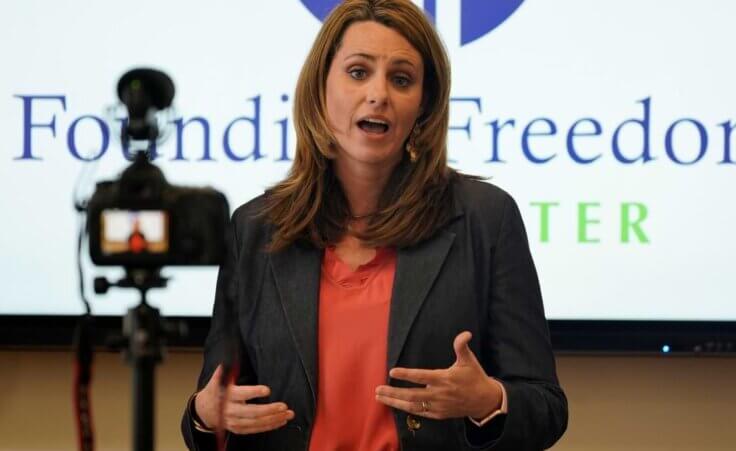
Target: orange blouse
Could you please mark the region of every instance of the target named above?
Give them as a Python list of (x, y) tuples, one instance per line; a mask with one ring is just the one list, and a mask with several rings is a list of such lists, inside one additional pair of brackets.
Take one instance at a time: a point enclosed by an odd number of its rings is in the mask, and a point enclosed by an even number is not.
[(333, 247), (325, 250), (321, 271), (318, 330), (318, 371), (317, 410), (309, 447), (309, 451), (395, 451), (399, 449), (399, 440), (391, 408), (375, 400), (375, 390), (378, 385), (386, 384), (388, 379), (386, 366), (389, 310), (396, 265), (396, 251), (391, 249), (378, 249), (374, 258), (354, 271), (337, 257)]

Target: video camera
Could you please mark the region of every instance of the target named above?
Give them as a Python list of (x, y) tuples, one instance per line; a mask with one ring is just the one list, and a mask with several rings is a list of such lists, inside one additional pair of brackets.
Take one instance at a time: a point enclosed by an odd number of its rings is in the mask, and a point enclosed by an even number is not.
[(152, 69), (134, 69), (123, 76), (118, 84), (118, 96), (128, 109), (128, 119), (124, 122), (121, 140), (125, 148), (132, 140), (145, 141), (147, 148), (136, 153), (133, 163), (125, 169), (118, 180), (100, 182), (87, 205), (87, 228), (89, 235), (89, 249), (92, 260), (97, 265), (144, 269), (175, 265), (216, 265), (221, 263), (225, 249), (225, 232), (229, 218), (229, 207), (225, 196), (212, 188), (196, 188), (171, 185), (166, 180), (161, 170), (148, 160), (159, 134), (155, 113), (170, 106), (174, 96), (174, 84), (166, 74)]
[[(125, 267), (125, 277), (112, 283), (105, 277), (94, 278), (94, 291), (103, 295), (111, 287), (138, 289), (141, 296), (140, 304), (129, 309), (123, 320), (123, 334), (110, 337), (117, 348), (125, 348), (126, 361), (133, 367), (133, 443), (135, 451), (151, 451), (154, 443), (154, 367), (163, 359), (163, 345), (168, 338), (186, 336), (185, 326), (162, 319), (158, 309), (148, 303), (146, 294), (151, 288), (165, 288), (169, 279), (160, 275), (162, 267), (170, 265), (218, 265), (223, 262), (229, 230), (229, 207), (225, 196), (214, 189), (175, 186), (168, 183), (161, 170), (149, 161), (160, 135), (158, 113), (170, 107), (174, 96), (174, 84), (166, 74), (152, 69), (135, 69), (125, 74), (118, 83), (118, 96), (128, 111), (128, 118), (123, 123), (121, 138), (123, 149), (138, 148), (133, 161), (122, 173), (118, 180), (99, 182), (88, 203), (75, 203), (78, 211), (87, 213), (86, 227), (91, 259), (97, 265)], [(90, 418), (89, 387), (91, 376), (93, 326), (90, 306), (84, 295), (81, 255), (83, 234), (80, 230), (78, 245), (78, 265), (80, 276), (80, 293), (87, 312), (80, 320), (75, 335), (76, 362), (75, 407), (80, 446), (85, 450), (92, 450), (93, 440)]]

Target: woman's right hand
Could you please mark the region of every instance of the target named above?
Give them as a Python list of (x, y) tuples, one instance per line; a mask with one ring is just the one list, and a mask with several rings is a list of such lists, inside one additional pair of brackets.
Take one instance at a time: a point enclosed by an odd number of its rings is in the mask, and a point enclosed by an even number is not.
[[(223, 411), (224, 429), (237, 434), (251, 434), (268, 431), (282, 427), (290, 420), (294, 418), (294, 413), (284, 402), (276, 402), (268, 404), (252, 404), (247, 401), (252, 399), (270, 395), (270, 388), (263, 385), (247, 385), (237, 386), (229, 383), (224, 398), (225, 405)], [(220, 409), (219, 383), (223, 369), (220, 364), (214, 372), (207, 384), (196, 396), (194, 402), (194, 407), (198, 416), (209, 429), (215, 429), (221, 426), (219, 423)]]

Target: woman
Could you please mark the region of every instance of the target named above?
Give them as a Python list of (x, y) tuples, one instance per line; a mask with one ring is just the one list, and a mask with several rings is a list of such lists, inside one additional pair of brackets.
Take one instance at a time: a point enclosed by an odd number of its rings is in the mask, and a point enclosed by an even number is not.
[[(521, 218), (514, 201), (500, 189), (453, 172), (446, 163), (450, 79), (448, 61), (437, 35), (423, 13), (408, 0), (347, 0), (333, 11), (324, 24), (302, 69), (295, 96), (296, 156), (289, 176), (269, 191), (238, 209), (233, 218), (235, 231), (229, 260), (221, 270), (212, 324), (197, 392), (190, 400), (181, 425), (189, 449), (214, 449), (213, 428), (228, 430), (228, 449), (299, 450), (535, 450), (549, 447), (563, 434), (567, 423), (567, 401), (558, 384), (538, 283)], [(229, 386), (221, 406), (218, 388), (226, 331), (225, 297), (233, 292), (241, 348), (238, 380)]]

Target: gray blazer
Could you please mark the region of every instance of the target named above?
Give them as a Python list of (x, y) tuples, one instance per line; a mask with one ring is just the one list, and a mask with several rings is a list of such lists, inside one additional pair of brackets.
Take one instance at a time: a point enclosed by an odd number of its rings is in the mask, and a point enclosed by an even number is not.
[[(500, 380), (506, 388), (509, 411), (480, 428), (465, 419), (431, 420), (393, 409), (402, 450), (539, 450), (553, 446), (567, 427), (567, 400), (558, 382), (536, 271), (530, 253), (526, 234), (517, 205), (507, 193), (490, 184), (459, 177), (453, 183), (454, 214), (445, 226), (432, 238), (413, 247), (399, 249), (390, 310), (387, 367), (446, 368), (454, 364), (453, 338), (465, 329), (474, 333), (470, 346), (488, 374)], [(210, 332), (205, 345), (203, 367), (197, 387), (204, 387), (222, 357), (224, 330), (224, 294), (229, 288), (235, 294), (241, 353), (239, 384), (265, 384), (271, 388), (271, 395), (259, 402), (284, 401), (295, 413), (295, 418), (278, 430), (252, 435), (228, 435), (227, 450), (307, 450), (316, 410), (317, 364), (317, 314), (322, 251), (299, 243), (277, 253), (264, 252), (273, 228), (254, 215), (262, 204), (262, 195), (239, 208), (233, 215), (235, 234), (228, 264), (221, 268)], [(214, 436), (196, 431), (187, 410), (181, 423), (184, 440), (191, 450), (215, 450)], [(418, 420), (419, 428), (411, 432), (406, 421)], [(412, 385), (387, 377), (387, 382), (395, 386)], [(363, 421), (359, 412), (346, 411), (357, 421)], [(222, 277), (227, 268), (233, 269), (234, 277)]]

